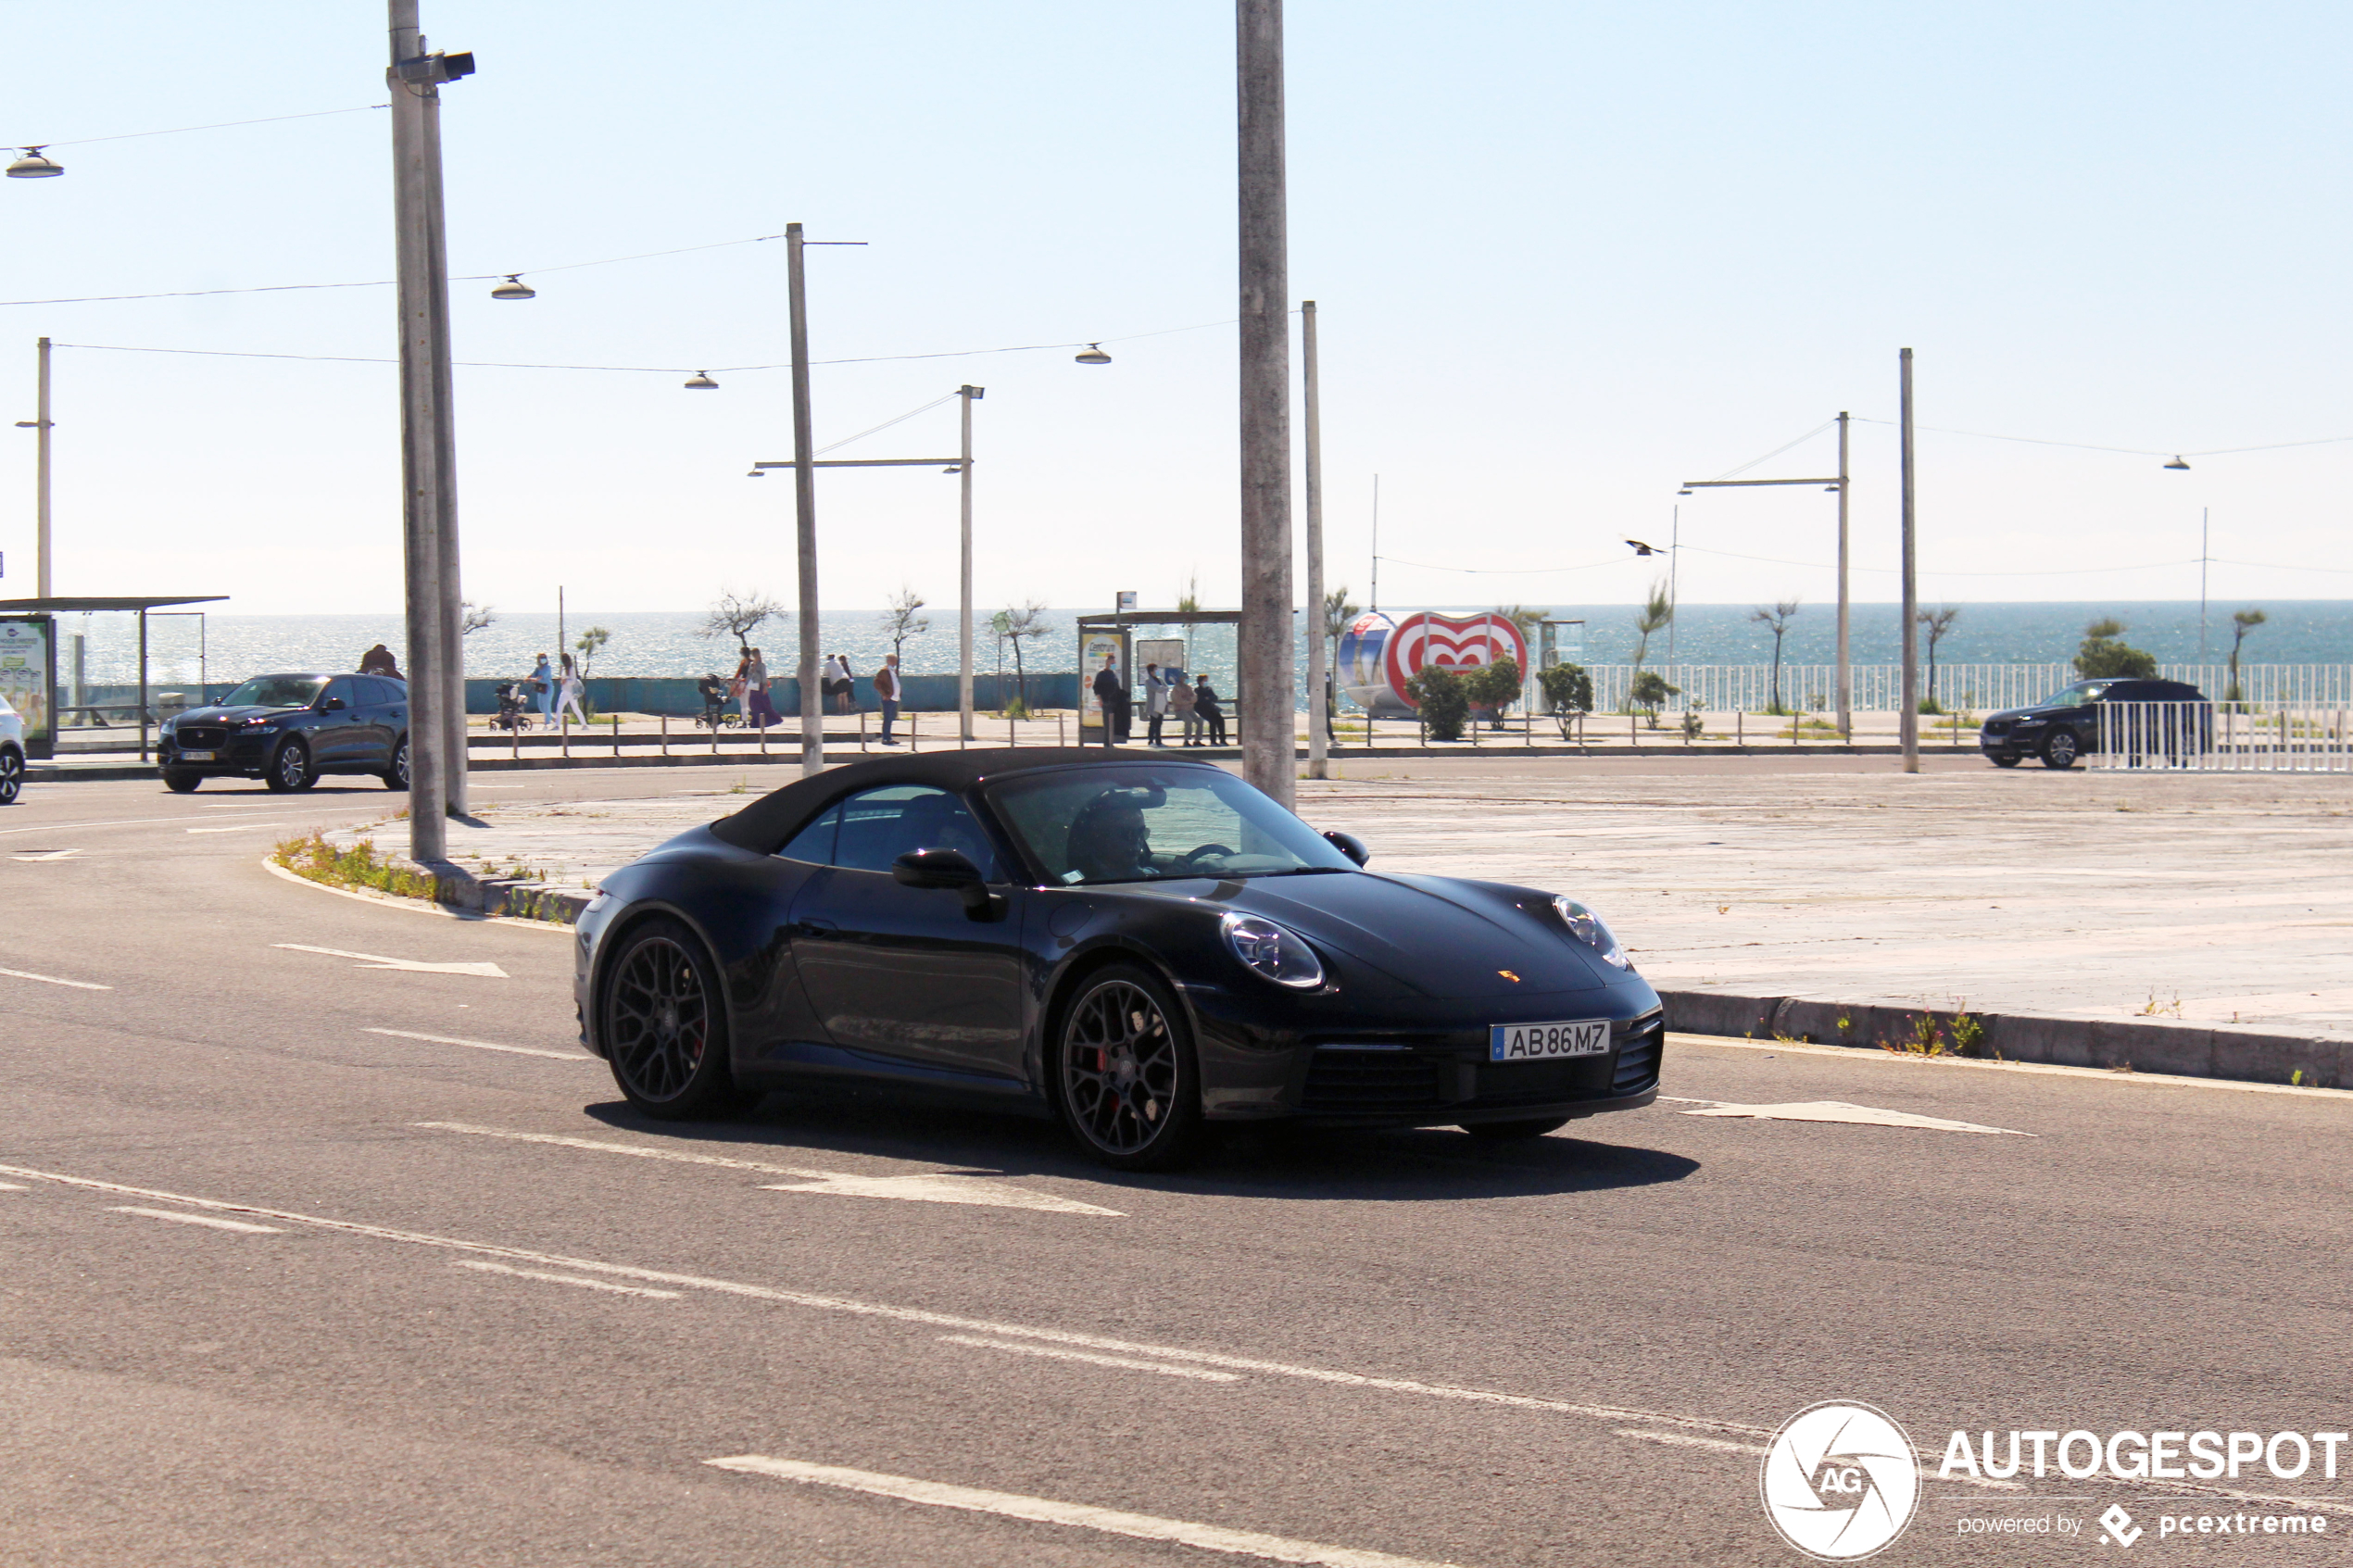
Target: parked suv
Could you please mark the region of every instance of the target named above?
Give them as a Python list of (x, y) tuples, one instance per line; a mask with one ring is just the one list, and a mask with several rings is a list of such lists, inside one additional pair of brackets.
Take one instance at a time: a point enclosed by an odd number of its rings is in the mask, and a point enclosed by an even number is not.
[(403, 680), (359, 674), (285, 673), (248, 679), (216, 705), (186, 710), (162, 725), (159, 758), (163, 781), (174, 793), (193, 792), (207, 776), (261, 777), (272, 791), (308, 790), (324, 772), (376, 775), (396, 791), (409, 787), (409, 695)]
[[(1994, 713), (1984, 721), (1980, 734), (1980, 748), (1996, 767), (2014, 767), (2029, 757), (2039, 757), (2049, 769), (2070, 769), (2080, 757), (2100, 749), (2102, 705), (2204, 703), (2199, 688), (2183, 683), (2154, 679), (2115, 678), (2076, 682), (2038, 704)], [(2211, 718), (2205, 709), (2194, 710), (2198, 727), (2195, 738), (2181, 733), (2188, 719), (2184, 710), (2152, 709), (2152, 714), (2170, 713), (2171, 718), (2151, 723), (2147, 749), (2169, 752), (2204, 750), (2210, 736)]]

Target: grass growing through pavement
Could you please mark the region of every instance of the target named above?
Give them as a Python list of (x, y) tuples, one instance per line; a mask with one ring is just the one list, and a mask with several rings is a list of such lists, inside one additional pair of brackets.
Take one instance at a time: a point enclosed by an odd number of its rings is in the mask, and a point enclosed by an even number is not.
[(338, 848), (328, 841), (322, 832), (315, 829), (309, 835), (291, 838), (277, 844), (272, 855), (273, 861), (296, 874), (328, 885), (378, 891), (402, 897), (431, 899), (437, 897), (438, 884), (435, 877), (379, 859), (372, 838), (363, 837), (348, 848)]

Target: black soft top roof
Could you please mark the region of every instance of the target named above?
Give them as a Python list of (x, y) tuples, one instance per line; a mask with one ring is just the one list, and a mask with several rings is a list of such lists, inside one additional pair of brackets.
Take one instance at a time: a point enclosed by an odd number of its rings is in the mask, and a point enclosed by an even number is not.
[(971, 748), (883, 758), (840, 766), (786, 785), (711, 825), (711, 832), (726, 843), (761, 853), (772, 853), (834, 801), (858, 791), (895, 784), (922, 784), (960, 793), (987, 779), (1047, 768), (1127, 763), (1156, 766), (1214, 766), (1206, 762), (1166, 757), (1135, 749), (1057, 747), (1053, 748)]

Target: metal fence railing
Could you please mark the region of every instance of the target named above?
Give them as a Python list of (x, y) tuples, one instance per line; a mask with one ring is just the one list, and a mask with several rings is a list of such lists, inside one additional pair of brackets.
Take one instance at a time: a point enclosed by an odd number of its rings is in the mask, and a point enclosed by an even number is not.
[[(2242, 665), (2234, 683), (2227, 665), (2160, 665), (2158, 677), (2193, 684), (2210, 699), (2240, 702), (2266, 711), (2285, 706), (2315, 709), (2353, 708), (2353, 664)], [(2055, 663), (1939, 664), (1932, 686), (1924, 665), (1919, 689), (1923, 699), (1933, 696), (1942, 708), (1981, 714), (2035, 704), (2080, 678), (2069, 663)], [(1776, 681), (1770, 664), (1655, 664), (1641, 667), (1662, 676), (1674, 690), (1666, 706), (1676, 710), (1694, 707), (1709, 712), (1763, 712), (1772, 705)], [(1784, 663), (1779, 670), (1780, 706), (1786, 711), (1828, 712), (1836, 708), (1836, 667), (1831, 664)], [(1853, 667), (1853, 707), (1859, 711), (1894, 712), (1901, 709), (1901, 666), (1859, 664)], [(1635, 665), (1589, 665), (1597, 711), (1620, 712), (1629, 708)]]
[(2097, 704), (2096, 746), (2084, 760), (2095, 770), (2145, 771), (2353, 771), (2353, 706), (2278, 705), (2268, 709), (2250, 703), (2183, 702)]

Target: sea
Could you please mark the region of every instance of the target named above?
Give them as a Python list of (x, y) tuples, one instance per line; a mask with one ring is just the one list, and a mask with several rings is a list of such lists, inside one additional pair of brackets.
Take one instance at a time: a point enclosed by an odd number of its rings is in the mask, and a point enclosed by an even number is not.
[[(2124, 640), (2170, 664), (2220, 660), (2232, 647), (2234, 610), (2262, 609), (2267, 619), (2246, 636), (2243, 658), (2251, 664), (2353, 663), (2353, 601), (2215, 602), (2205, 609), (2195, 601), (1963, 603), (1936, 651), (1944, 663), (2052, 663), (2073, 657), (2090, 621), (2106, 617), (2124, 622)], [(156, 614), (150, 618), (150, 671), (155, 682), (227, 681), (274, 671), (350, 669), (380, 640), (399, 656), (405, 645), (401, 616), (388, 613), (331, 615)], [(702, 611), (590, 610), (552, 613), (505, 613), (466, 641), (467, 674), (491, 678), (521, 677), (537, 657), (599, 627), (610, 634), (588, 663), (591, 676), (690, 676), (732, 671), (736, 656), (733, 639), (705, 635)], [(1754, 664), (1772, 659), (1773, 635), (1746, 605), (1680, 605), (1672, 630), (1653, 635), (1644, 657), (1652, 663)], [(97, 613), (59, 618), (59, 678), (69, 681), (75, 636), (81, 635), (85, 680), (106, 684), (137, 679), (135, 619), (126, 614)], [(1589, 664), (1630, 663), (1637, 648), (1636, 606), (1542, 606), (1550, 619), (1581, 623), (1560, 632), (1561, 654)], [(820, 617), (821, 650), (846, 655), (856, 672), (869, 673), (892, 648), (883, 616), (875, 611), (837, 610)], [(952, 607), (926, 609), (927, 625), (904, 642), (901, 666), (910, 673), (952, 673), (956, 668), (956, 617)], [(1876, 602), (1852, 607), (1852, 656), (1857, 664), (1893, 664), (1900, 659), (1898, 607)], [(1829, 663), (1835, 658), (1835, 607), (1806, 603), (1790, 621), (1780, 654), (1788, 663)], [(1019, 660), (1033, 672), (1077, 669), (1076, 619), (1080, 610), (1057, 608), (1039, 618), (1046, 630), (1023, 646)], [(1235, 645), (1231, 626), (1201, 626), (1193, 629), (1188, 664), (1230, 691)], [(772, 671), (789, 671), (797, 649), (798, 623), (786, 614), (752, 633)], [(1013, 648), (990, 632), (987, 607), (980, 613), (975, 663), (983, 671), (1015, 669)], [(1421, 608), (1472, 614), (1496, 606), (1382, 606), (1396, 617)]]

